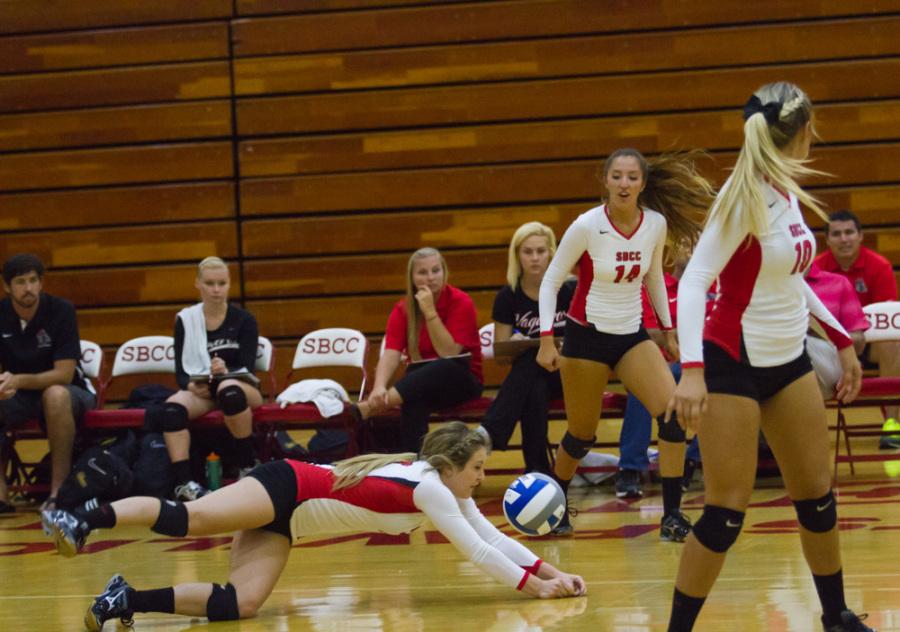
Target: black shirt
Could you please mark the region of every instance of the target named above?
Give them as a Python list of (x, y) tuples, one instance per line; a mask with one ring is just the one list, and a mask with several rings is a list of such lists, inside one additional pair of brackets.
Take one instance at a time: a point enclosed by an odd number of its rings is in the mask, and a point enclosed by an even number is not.
[(24, 329), (9, 297), (0, 301), (0, 364), (3, 370), (16, 374), (36, 374), (52, 370), (56, 360), (76, 360), (76, 368), (71, 384), (84, 388), (85, 380), (79, 363), (81, 358), (80, 341), (75, 309), (71, 302), (41, 292), (35, 314)]
[[(254, 316), (247, 311), (229, 304), (224, 321), (216, 330), (207, 331), (207, 349), (211, 358), (216, 356), (225, 361), (228, 371), (232, 372), (244, 368), (251, 372), (254, 370), (258, 346), (258, 327)], [(185, 339), (185, 331), (181, 318), (176, 318), (174, 337), (174, 345), (176, 369), (176, 377), (179, 387), (186, 390), (189, 378), (182, 365), (182, 355)]]
[[(493, 307), (492, 318), (495, 322), (513, 326), (513, 333), (520, 333), (530, 338), (538, 338), (540, 334), (539, 306), (537, 301), (533, 300), (524, 293), (519, 284), (514, 292), (509, 285), (505, 285), (496, 295)], [(561, 286), (557, 296), (556, 312), (554, 320), (554, 336), (563, 336), (567, 311), (575, 290), (576, 280), (570, 279)]]

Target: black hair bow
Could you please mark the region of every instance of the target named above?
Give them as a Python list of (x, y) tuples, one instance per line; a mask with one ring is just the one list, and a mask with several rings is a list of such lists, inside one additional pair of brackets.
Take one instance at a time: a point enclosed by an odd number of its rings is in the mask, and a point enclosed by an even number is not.
[(753, 115), (759, 112), (763, 113), (765, 118), (770, 126), (778, 122), (782, 104), (776, 101), (763, 104), (757, 95), (752, 95), (745, 105), (743, 111), (743, 118), (745, 121)]

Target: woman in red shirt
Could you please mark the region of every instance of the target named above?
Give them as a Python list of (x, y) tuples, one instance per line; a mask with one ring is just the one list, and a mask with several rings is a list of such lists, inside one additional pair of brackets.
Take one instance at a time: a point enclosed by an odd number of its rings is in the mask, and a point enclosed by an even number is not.
[[(448, 284), (448, 272), (446, 262), (438, 250), (426, 246), (413, 253), (408, 264), (406, 297), (395, 304), (388, 320), (383, 353), (377, 366), (373, 388), (367, 399), (354, 408), (362, 420), (391, 408), (401, 407), (403, 432), (397, 448), (404, 451), (417, 451), (421, 437), (426, 434), (429, 415), (434, 411), (480, 396), (482, 389), (482, 359), (475, 306), (468, 294)], [(407, 364), (407, 373), (390, 388), (387, 384), (405, 357)]]

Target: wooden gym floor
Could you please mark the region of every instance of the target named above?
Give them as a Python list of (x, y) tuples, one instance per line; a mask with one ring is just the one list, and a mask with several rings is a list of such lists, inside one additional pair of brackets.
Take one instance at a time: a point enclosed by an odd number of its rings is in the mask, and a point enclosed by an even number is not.
[[(303, 541), (296, 547), (278, 586), (256, 619), (241, 622), (213, 624), (209, 629), (225, 631), (323, 630), (386, 631), (448, 630), (497, 631), (578, 630), (636, 632), (665, 630), (674, 576), (682, 546), (658, 541), (661, 500), (658, 484), (645, 484), (645, 498), (634, 502), (616, 500), (611, 484), (574, 491), (573, 498), (581, 512), (575, 520), (576, 537), (566, 540), (531, 539), (526, 544), (557, 567), (585, 576), (589, 591), (585, 598), (548, 601), (533, 600), (491, 581), (427, 528), (406, 536), (365, 535)], [(192, 581), (226, 581), (230, 537), (167, 539), (137, 528), (95, 533), (86, 553), (68, 561), (59, 557), (41, 531), (35, 510), (20, 506), (19, 513), (0, 517), (0, 630), (79, 630), (85, 609), (115, 571), (141, 589)], [(777, 478), (759, 480), (741, 538), (731, 551), (725, 568), (698, 621), (697, 630), (715, 632), (768, 631), (803, 632), (820, 630), (817, 598), (800, 550), (794, 512)], [(900, 629), (900, 451), (895, 462), (859, 464), (856, 477), (843, 464), (837, 485), (848, 603), (856, 612), (869, 612), (868, 623), (882, 632)], [(137, 630), (207, 630), (206, 619), (140, 613), (136, 618)], [(512, 476), (491, 476), (477, 495), (485, 515), (509, 532), (498, 501)], [(702, 482), (696, 481), (684, 499), (684, 510), (696, 520), (703, 502)], [(513, 467), (520, 462), (518, 454), (494, 453), (488, 466)], [(875, 439), (858, 439), (858, 449), (864, 451)], [(603, 424), (607, 433), (617, 433), (616, 424)]]

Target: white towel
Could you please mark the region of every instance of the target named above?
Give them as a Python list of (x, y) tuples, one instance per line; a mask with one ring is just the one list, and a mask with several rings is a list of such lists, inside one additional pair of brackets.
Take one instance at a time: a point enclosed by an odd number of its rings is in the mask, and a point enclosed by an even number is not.
[(209, 375), (211, 371), (211, 359), (207, 349), (207, 334), (202, 302), (183, 309), (176, 316), (181, 319), (185, 334), (181, 360), (183, 370), (189, 375)]
[(322, 417), (331, 417), (341, 414), (344, 409), (344, 403), (350, 401), (348, 393), (340, 384), (333, 380), (327, 379), (306, 379), (290, 385), (276, 397), (276, 401), (283, 408), (292, 403), (314, 402)]
[(827, 340), (807, 335), (806, 344), (806, 349), (818, 381), (824, 399), (828, 400), (834, 397), (836, 385), (843, 375), (843, 370), (837, 348)]

